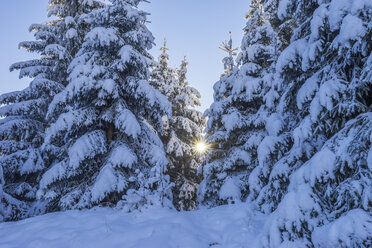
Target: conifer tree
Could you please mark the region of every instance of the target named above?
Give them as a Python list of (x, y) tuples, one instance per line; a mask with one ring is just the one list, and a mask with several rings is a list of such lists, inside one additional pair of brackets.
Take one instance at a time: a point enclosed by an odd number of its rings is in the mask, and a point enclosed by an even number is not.
[[(214, 102), (208, 112), (207, 138), (212, 147), (204, 165), (204, 180), (199, 190), (199, 199), (204, 205), (212, 206), (246, 200), (250, 192), (249, 183), (249, 178), (251, 171), (260, 165), (260, 161), (257, 150), (260, 143), (269, 132), (275, 134), (281, 129), (276, 124), (280, 123), (278, 116), (270, 114), (274, 106), (273, 102), (277, 96), (276, 88), (271, 87), (273, 75), (273, 63), (278, 53), (278, 37), (267, 18), (260, 1), (252, 1), (250, 11), (247, 16), (247, 25), (245, 29), (246, 33), (243, 39), (240, 53), (238, 59), (239, 67), (230, 69), (228, 74), (222, 76), (220, 81), (215, 84)], [(270, 125), (275, 122), (275, 127)]]
[(168, 97), (172, 105), (172, 117), (169, 121), (169, 130), (167, 130), (167, 146), (166, 150), (171, 162), (172, 166), (169, 172), (172, 181), (175, 185), (173, 188), (174, 203), (178, 210), (192, 210), (196, 208), (197, 204), (197, 189), (200, 182), (200, 178), (196, 172), (200, 164), (200, 159), (194, 147), (201, 138), (204, 125), (204, 120), (201, 112), (195, 110), (195, 106), (200, 106), (200, 93), (194, 88), (189, 85), (187, 81), (187, 63), (186, 56), (177, 72), (177, 80), (172, 93)]
[(367, 1), (332, 1), (279, 1), (278, 16), (283, 19), (292, 16), (298, 25), (288, 47), (283, 51), (276, 64), (276, 72), (282, 91), (277, 109), (278, 114), (283, 117), (284, 126), (283, 133), (288, 133), (291, 138), (288, 151), (274, 165), (270, 172), (269, 181), (260, 194), (260, 204), (270, 211), (275, 210), (271, 215), (260, 241), (263, 247), (276, 247), (280, 245), (288, 246), (293, 245), (311, 247), (368, 247), (371, 243), (371, 182), (372, 176), (370, 155), (371, 145), (371, 111), (370, 107), (372, 94), (371, 55), (372, 46), (370, 39), (372, 34), (371, 23), (372, 5)]
[(91, 28), (84, 38), (83, 44), (68, 68), (68, 84), (62, 92), (55, 96), (49, 108), (47, 117), (55, 121), (46, 132), (45, 145), (54, 146), (61, 150), (60, 158), (53, 161), (52, 165), (42, 176), (38, 196), (49, 201), (48, 211), (88, 208), (102, 204), (124, 208), (128, 211), (149, 205), (157, 205), (170, 206), (170, 195), (169, 178), (165, 174), (168, 162), (160, 138), (154, 129), (160, 129), (162, 125), (161, 117), (172, 112), (165, 96), (151, 87), (148, 81), (149, 73), (147, 62), (149, 55), (147, 51), (153, 44), (153, 36), (145, 26), (147, 13), (138, 9), (138, 4), (143, 1), (123, 0), (112, 0), (102, 8), (93, 11), (83, 16), (82, 21)]
[(196, 208), (197, 202), (196, 191), (201, 179), (197, 174), (197, 169), (200, 163), (199, 159), (193, 147), (196, 142), (201, 138), (204, 122), (201, 112), (194, 109), (196, 106), (200, 106), (200, 93), (194, 88), (189, 85), (187, 81), (187, 69), (188, 63), (185, 57), (179, 69), (175, 70), (169, 67), (169, 57), (168, 52), (165, 41), (161, 50), (162, 52), (158, 59), (158, 65), (152, 70), (152, 82), (162, 93), (166, 95), (172, 106), (172, 118), (165, 117), (164, 133), (162, 139), (165, 145), (168, 158), (170, 162), (169, 174), (171, 181), (174, 185), (172, 189), (173, 193), (173, 203), (178, 210), (192, 210)]
[[(283, 113), (278, 113), (277, 108), (280, 102), (280, 98), (284, 90), (277, 77), (276, 70), (276, 63), (282, 51), (288, 46), (291, 36), (296, 25), (295, 21), (291, 18), (280, 19), (277, 15), (279, 0), (264, 0), (251, 2), (257, 7), (251, 9), (246, 17), (251, 25), (247, 25), (246, 29), (249, 33), (242, 39), (248, 42), (250, 48), (247, 49), (241, 54), (243, 58), (251, 56), (252, 50), (265, 50), (259, 47), (263, 44), (272, 44), (266, 47), (267, 51), (266, 54), (270, 54), (270, 50), (273, 52), (268, 56), (257, 56), (261, 59), (261, 63), (266, 63), (266, 71), (257, 77), (261, 78), (265, 86), (264, 100), (260, 107), (261, 113), (265, 112), (264, 123), (265, 131), (255, 145), (253, 149), (257, 156), (256, 165), (249, 175), (248, 182), (249, 193), (248, 199), (255, 204), (257, 204), (260, 210), (267, 213), (274, 209), (276, 200), (282, 196), (280, 190), (271, 194), (265, 194), (263, 189), (267, 186), (270, 180), (271, 172), (276, 164), (289, 149), (293, 141), (290, 133), (284, 131), (287, 126), (284, 124)], [(249, 32), (250, 28), (254, 30), (261, 23), (267, 23), (260, 28), (258, 28), (259, 32)], [(257, 37), (263, 41), (255, 44)], [(267, 34), (272, 34), (272, 42)], [(269, 28), (266, 27), (269, 23)]]
[(33, 79), (27, 89), (0, 95), (0, 105), (5, 105), (0, 108), (0, 116), (6, 117), (0, 123), (0, 215), (3, 220), (15, 220), (39, 213), (43, 211), (42, 204), (36, 203), (36, 194), (40, 173), (46, 168), (49, 158), (41, 149), (45, 129), (49, 124), (45, 118), (48, 106), (54, 96), (62, 90), (66, 84), (67, 74), (67, 67), (79, 46), (84, 29), (79, 22), (79, 15), (103, 5), (99, 2), (95, 1), (49, 0), (48, 16), (55, 19), (45, 23), (31, 25), (30, 31), (34, 32), (35, 41), (27, 41), (20, 43), (19, 47), (40, 54), (40, 58), (24, 62), (17, 63), (11, 66), (10, 70), (20, 70), (20, 78), (28, 77)]

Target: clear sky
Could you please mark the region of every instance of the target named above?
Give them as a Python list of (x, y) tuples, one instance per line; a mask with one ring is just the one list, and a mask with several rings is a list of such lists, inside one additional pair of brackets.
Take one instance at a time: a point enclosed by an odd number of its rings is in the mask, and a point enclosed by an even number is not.
[[(232, 32), (235, 46), (239, 46), (243, 35), (243, 30), (245, 23), (244, 16), (249, 8), (249, 0), (151, 0), (151, 4), (145, 3), (140, 7), (152, 15), (148, 18), (151, 22), (148, 26), (155, 37), (157, 46), (153, 48), (152, 53), (156, 58), (159, 54), (159, 49), (165, 37), (167, 39), (172, 66), (178, 66), (185, 54), (189, 61), (189, 72), (188, 77), (190, 84), (199, 90), (202, 95), (202, 109), (207, 109), (213, 100), (213, 85), (219, 78), (223, 71), (222, 59), (225, 55), (223, 51), (218, 49), (219, 45), (228, 38), (228, 31)], [(0, 94), (11, 91), (26, 88), (30, 79), (18, 80), (18, 72), (9, 73), (9, 67), (12, 63), (33, 58), (34, 55), (18, 49), (18, 43), (24, 40), (33, 40), (33, 36), (28, 31), (29, 24), (44, 22), (46, 18), (46, 11), (48, 0), (8, 0), (3, 2), (0, 11), (0, 63)]]

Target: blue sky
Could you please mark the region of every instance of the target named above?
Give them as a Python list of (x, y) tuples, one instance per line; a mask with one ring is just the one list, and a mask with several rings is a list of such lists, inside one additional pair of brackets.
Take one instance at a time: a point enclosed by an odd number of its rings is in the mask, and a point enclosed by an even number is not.
[[(152, 0), (150, 4), (142, 4), (142, 8), (152, 15), (148, 18), (151, 22), (148, 26), (155, 36), (157, 46), (153, 48), (152, 53), (156, 58), (159, 54), (159, 49), (165, 37), (167, 39), (172, 66), (178, 66), (185, 55), (189, 58), (189, 73), (188, 77), (190, 84), (199, 90), (202, 95), (202, 109), (207, 109), (213, 100), (213, 86), (223, 71), (222, 59), (225, 55), (223, 51), (218, 49), (219, 45), (228, 38), (228, 32), (232, 30), (235, 46), (239, 46), (243, 35), (243, 28), (245, 23), (244, 16), (249, 7), (249, 0)], [(18, 49), (18, 43), (24, 40), (33, 40), (32, 34), (28, 33), (29, 24), (42, 22), (46, 20), (46, 9), (48, 0), (14, 0), (12, 1), (5, 1), (0, 9), (0, 32), (2, 36), (0, 40), (0, 94), (11, 91), (26, 88), (30, 80), (26, 79), (18, 80), (18, 72), (9, 73), (9, 67), (12, 63), (33, 58), (34, 55)]]

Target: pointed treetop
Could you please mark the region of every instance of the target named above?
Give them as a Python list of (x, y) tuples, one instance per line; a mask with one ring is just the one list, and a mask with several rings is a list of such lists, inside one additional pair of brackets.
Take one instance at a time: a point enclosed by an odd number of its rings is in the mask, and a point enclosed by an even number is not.
[(229, 55), (229, 57), (232, 57), (238, 54), (236, 52), (238, 49), (238, 47), (234, 48), (233, 49), (232, 34), (233, 33), (229, 32), (229, 41), (227, 41), (223, 42), (219, 48), (224, 51), (228, 53)]
[(167, 41), (168, 40), (164, 39), (163, 47), (160, 48), (160, 52), (161, 50), (164, 54), (165, 53), (170, 50), (167, 48)]
[(223, 74), (228, 74), (233, 70), (234, 66), (234, 56), (238, 54), (236, 52), (238, 49), (238, 47), (234, 48), (233, 46), (232, 35), (230, 31), (229, 34), (229, 41), (227, 41), (223, 42), (219, 48), (224, 51), (228, 53), (228, 56), (223, 59), (222, 62), (224, 65), (225, 73)]
[(160, 49), (161, 53), (158, 58), (158, 60), (161, 66), (162, 70), (169, 70), (168, 66), (169, 56), (167, 52), (170, 50), (167, 47), (167, 41), (165, 38), (164, 41), (163, 45)]
[(184, 59), (183, 59), (179, 68), (177, 71), (179, 79), (179, 83), (180, 85), (184, 85), (187, 84), (187, 79), (186, 75), (188, 70), (187, 71), (188, 62), (186, 56), (184, 56)]
[(184, 58), (182, 62), (183, 67), (184, 66), (187, 66), (188, 65), (187, 56), (184, 56)]

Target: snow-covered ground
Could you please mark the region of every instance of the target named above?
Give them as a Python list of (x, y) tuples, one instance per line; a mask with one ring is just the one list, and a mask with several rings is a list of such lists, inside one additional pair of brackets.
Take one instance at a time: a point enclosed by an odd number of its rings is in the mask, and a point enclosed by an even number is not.
[(264, 220), (263, 216), (253, 211), (245, 204), (225, 206), (212, 209), (203, 209), (192, 212), (179, 212), (162, 209), (150, 209), (140, 213), (124, 213), (118, 210), (100, 208), (92, 210), (60, 212), (32, 218), (17, 222), (0, 224), (0, 248), (58, 248), (83, 247), (87, 248), (100, 247), (109, 248), (113, 247), (138, 248), (239, 248), (249, 247), (256, 237), (258, 231), (262, 228)]

